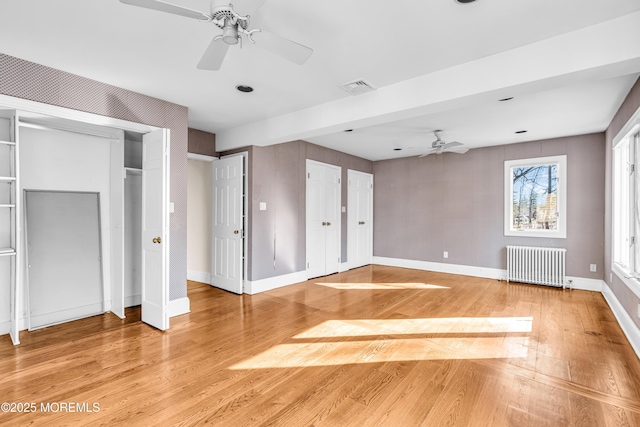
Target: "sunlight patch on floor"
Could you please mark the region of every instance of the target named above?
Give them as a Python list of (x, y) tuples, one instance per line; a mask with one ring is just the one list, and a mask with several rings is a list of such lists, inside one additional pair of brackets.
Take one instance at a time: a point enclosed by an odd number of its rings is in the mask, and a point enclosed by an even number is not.
[(528, 355), (528, 337), (474, 337), (468, 338), (391, 339), (380, 339), (369, 341), (327, 342), (279, 344), (264, 352), (230, 367), (234, 370), (253, 369), (306, 367), (405, 361), (467, 359), (522, 358)]
[[(276, 345), (264, 352), (234, 365), (230, 369), (291, 368), (296, 367), (328, 366), (350, 364), (429, 360), (515, 358), (527, 357), (530, 343), (527, 333), (532, 331), (533, 317), (486, 318), (383, 319), (328, 320), (293, 337), (294, 340), (316, 340), (316, 342), (297, 342)], [(395, 335), (425, 335), (429, 334), (454, 334), (462, 336), (448, 337), (407, 337), (395, 338)], [(506, 336), (510, 333), (518, 333), (520, 336)], [(492, 334), (495, 336), (483, 336), (479, 334)], [(338, 342), (336, 338), (345, 338)]]
[(301, 339), (331, 337), (353, 337), (387, 334), (422, 334), (445, 333), (498, 333), (521, 332), (532, 332), (533, 317), (519, 317), (497, 318), (489, 317), (469, 318), (463, 317), (461, 318), (435, 318), (413, 319), (368, 319), (330, 320), (313, 327), (295, 336), (296, 339)]
[(328, 283), (318, 282), (315, 284), (342, 290), (393, 290), (416, 289), (449, 289), (449, 287), (422, 283), (353, 283), (349, 282), (345, 283)]

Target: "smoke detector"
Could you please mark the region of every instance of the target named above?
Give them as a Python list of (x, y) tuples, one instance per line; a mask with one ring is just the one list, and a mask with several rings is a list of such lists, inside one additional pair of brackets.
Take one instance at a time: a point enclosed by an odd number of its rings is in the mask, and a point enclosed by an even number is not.
[(373, 91), (378, 89), (370, 83), (363, 79), (357, 79), (340, 85), (338, 86), (353, 96)]

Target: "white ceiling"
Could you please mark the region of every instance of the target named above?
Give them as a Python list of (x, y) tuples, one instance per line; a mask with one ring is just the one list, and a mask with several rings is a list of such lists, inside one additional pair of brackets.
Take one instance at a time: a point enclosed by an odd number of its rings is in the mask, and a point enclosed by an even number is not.
[[(299, 138), (373, 160), (419, 154), (419, 149), (396, 151), (392, 149), (429, 143), (434, 139), (428, 132), (442, 128), (444, 140), (459, 140), (471, 148), (601, 131), (605, 129), (640, 72), (640, 0), (480, 0), (465, 6), (450, 0), (397, 0), (393, 2), (374, 0), (329, 1), (295, 0), (268, 0), (252, 18), (251, 27), (268, 30), (313, 48), (315, 54), (301, 67), (248, 43), (230, 48), (220, 71), (203, 71), (195, 68), (212, 37), (221, 32), (211, 24), (123, 4), (116, 0), (0, 0), (0, 52), (187, 106), (190, 127), (216, 133), (219, 150), (248, 145), (267, 145)], [(353, 98), (337, 85), (362, 77), (379, 89)], [(210, 0), (172, 0), (176, 4), (208, 13)], [(236, 84), (250, 85), (256, 90), (249, 95), (235, 91)], [(507, 103), (497, 101), (510, 95), (515, 98)], [(242, 0), (233, 1), (240, 13)], [(528, 130), (527, 134), (515, 135), (516, 130)]]

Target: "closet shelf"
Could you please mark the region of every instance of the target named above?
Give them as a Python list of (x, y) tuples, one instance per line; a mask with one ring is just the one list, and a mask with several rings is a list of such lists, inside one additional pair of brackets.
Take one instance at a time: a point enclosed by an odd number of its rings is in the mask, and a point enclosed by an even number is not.
[(5, 145), (14, 146), (16, 145), (15, 142), (6, 141), (0, 140), (0, 145)]
[(14, 177), (10, 177), (0, 176), (0, 182), (11, 182), (16, 181), (16, 178)]
[(125, 167), (125, 170), (127, 174), (138, 175), (142, 174), (142, 169), (137, 168)]
[(0, 256), (11, 256), (16, 254), (15, 249), (11, 248), (0, 248)]
[(15, 208), (15, 204), (0, 204), (0, 208)]

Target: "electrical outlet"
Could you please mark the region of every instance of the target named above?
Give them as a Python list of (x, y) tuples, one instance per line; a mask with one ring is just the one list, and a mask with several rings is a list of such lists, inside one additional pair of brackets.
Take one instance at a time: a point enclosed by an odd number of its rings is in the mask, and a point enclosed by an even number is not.
[(590, 264), (590, 272), (596, 272), (597, 270), (597, 265), (595, 264)]
[(448, 257), (448, 252), (446, 251), (444, 251), (443, 256), (443, 258), (447, 259)]

